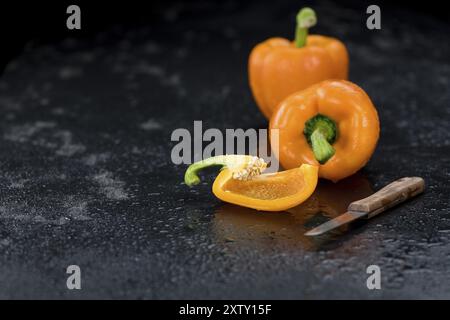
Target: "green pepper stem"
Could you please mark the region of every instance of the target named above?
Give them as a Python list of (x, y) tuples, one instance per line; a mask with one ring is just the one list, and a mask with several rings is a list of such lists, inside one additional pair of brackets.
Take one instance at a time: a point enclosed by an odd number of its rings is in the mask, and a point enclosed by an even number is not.
[(326, 116), (319, 114), (310, 119), (305, 123), (304, 134), (307, 140), (311, 147), (313, 152), (316, 159), (320, 164), (325, 164), (335, 153), (335, 149), (331, 146), (335, 141), (337, 137), (337, 128), (336, 124), (333, 120)]
[(261, 174), (261, 172), (265, 170), (267, 164), (264, 159), (249, 155), (238, 155), (233, 154), (229, 155), (221, 155), (208, 158), (197, 162), (190, 165), (186, 171), (184, 179), (187, 186), (192, 186), (201, 182), (198, 173), (203, 169), (212, 166), (221, 166), (232, 170), (236, 175), (235, 179), (246, 179)]
[(306, 7), (301, 9), (297, 15), (296, 19), (297, 25), (296, 24), (295, 41), (295, 46), (298, 48), (305, 47), (308, 33), (308, 28), (309, 28), (317, 24), (317, 18), (315, 12), (310, 8)]
[(194, 163), (189, 166), (185, 173), (184, 180), (186, 185), (191, 186), (196, 185), (200, 183), (200, 179), (198, 173), (203, 169), (212, 166), (224, 166), (228, 163), (225, 155), (221, 155), (219, 156), (211, 157)]
[(321, 128), (317, 128), (311, 135), (311, 143), (313, 152), (316, 159), (320, 164), (324, 164), (335, 154), (335, 150), (327, 140), (324, 132)]

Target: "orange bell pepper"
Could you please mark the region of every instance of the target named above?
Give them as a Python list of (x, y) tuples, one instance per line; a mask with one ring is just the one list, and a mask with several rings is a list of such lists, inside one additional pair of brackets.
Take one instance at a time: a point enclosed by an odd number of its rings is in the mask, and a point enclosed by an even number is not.
[(268, 211), (281, 211), (289, 209), (300, 204), (309, 198), (314, 191), (316, 187), (318, 179), (318, 167), (305, 164), (297, 168), (287, 171), (268, 174), (260, 174), (265, 169), (266, 165), (263, 159), (256, 157), (241, 155), (227, 155), (223, 156), (217, 156), (200, 161), (189, 166), (185, 174), (185, 183), (190, 186), (201, 182), (197, 174), (201, 169), (214, 165), (219, 165), (224, 167), (215, 180), (212, 189), (215, 196), (223, 201), (254, 209)]
[(343, 43), (334, 38), (317, 35), (308, 35), (308, 28), (316, 24), (317, 19), (313, 10), (309, 8), (303, 8), (297, 16), (296, 40), (292, 42), (283, 38), (271, 38), (257, 45), (250, 54), (248, 67), (250, 87), (257, 105), (268, 120), (278, 104), (289, 95), (324, 80), (331, 79), (347, 79), (349, 60), (347, 50)]
[(284, 100), (273, 114), (270, 121), (270, 130), (278, 130), (279, 142), (271, 144), (279, 148), (275, 151), (283, 167), (287, 169), (295, 168), (305, 163), (319, 166), (319, 176), (333, 181), (337, 181), (353, 174), (365, 165), (374, 151), (379, 137), (379, 121), (376, 109), (367, 94), (358, 86), (345, 80), (327, 80), (302, 91), (295, 93)]

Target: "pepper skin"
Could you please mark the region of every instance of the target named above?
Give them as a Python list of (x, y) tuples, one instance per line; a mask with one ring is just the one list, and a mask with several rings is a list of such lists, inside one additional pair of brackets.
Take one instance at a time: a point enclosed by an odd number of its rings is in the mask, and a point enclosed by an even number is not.
[(319, 166), (319, 176), (336, 182), (355, 173), (367, 163), (375, 149), (379, 136), (379, 122), (377, 112), (368, 95), (358, 86), (350, 82), (342, 80), (327, 80), (291, 95), (281, 102), (277, 109), (273, 114), (270, 121), (270, 130), (279, 130), (279, 139), (278, 144), (271, 140), (272, 146), (278, 146), (275, 151), (283, 167), (288, 169), (297, 167), (305, 163)]
[(308, 28), (316, 23), (315, 12), (309, 8), (303, 8), (297, 16), (297, 29), (295, 42), (282, 38), (271, 38), (257, 45), (250, 54), (248, 66), (250, 88), (258, 106), (268, 120), (274, 110), (281, 101), (289, 95), (324, 80), (333, 79), (347, 79), (349, 60), (347, 49), (342, 42), (334, 38), (317, 35), (311, 35), (307, 36)]

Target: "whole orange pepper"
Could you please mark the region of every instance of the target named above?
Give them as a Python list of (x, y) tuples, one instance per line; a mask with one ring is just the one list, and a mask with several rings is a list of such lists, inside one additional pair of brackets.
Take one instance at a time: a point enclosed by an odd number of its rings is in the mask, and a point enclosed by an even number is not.
[[(270, 141), (283, 167), (287, 169), (294, 168), (304, 164), (320, 165), (319, 170), (319, 176), (333, 181), (337, 181), (353, 174), (366, 164), (374, 151), (379, 137), (379, 122), (377, 112), (368, 95), (358, 86), (348, 81), (342, 80), (327, 80), (291, 95), (281, 103), (270, 119), (270, 130), (278, 130), (279, 141)], [(274, 136), (271, 131), (270, 137)]]
[(308, 28), (316, 24), (317, 20), (314, 11), (309, 8), (303, 8), (297, 16), (296, 40), (292, 42), (283, 38), (271, 38), (257, 45), (250, 54), (248, 67), (250, 87), (257, 105), (268, 120), (278, 104), (289, 95), (324, 80), (331, 79), (347, 79), (349, 60), (347, 50), (343, 43), (334, 38), (317, 35), (308, 35)]

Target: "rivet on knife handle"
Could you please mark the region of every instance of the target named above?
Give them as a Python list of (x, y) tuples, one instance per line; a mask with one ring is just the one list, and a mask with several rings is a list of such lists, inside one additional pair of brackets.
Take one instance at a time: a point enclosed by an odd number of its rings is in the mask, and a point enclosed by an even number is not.
[(367, 212), (369, 214), (364, 217), (369, 219), (386, 210), (420, 193), (424, 191), (424, 180), (419, 177), (406, 177), (395, 181), (386, 186), (375, 193), (368, 197), (351, 203), (348, 208), (349, 211)]

